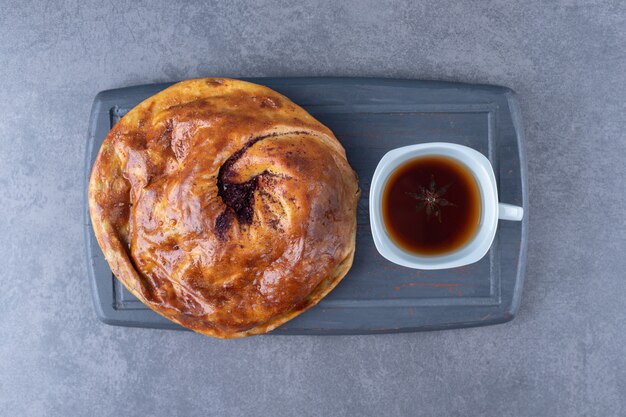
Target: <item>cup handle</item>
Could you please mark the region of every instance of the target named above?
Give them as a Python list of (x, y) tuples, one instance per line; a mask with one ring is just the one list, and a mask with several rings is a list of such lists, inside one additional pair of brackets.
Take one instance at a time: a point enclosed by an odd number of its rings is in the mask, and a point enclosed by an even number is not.
[(524, 211), (522, 207), (504, 203), (498, 203), (499, 209), (499, 219), (505, 220), (516, 221), (521, 221), (524, 215)]

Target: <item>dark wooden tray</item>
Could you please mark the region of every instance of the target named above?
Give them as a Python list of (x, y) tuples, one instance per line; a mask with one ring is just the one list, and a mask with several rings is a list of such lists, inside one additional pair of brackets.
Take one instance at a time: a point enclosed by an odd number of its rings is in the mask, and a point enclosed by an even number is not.
[[(476, 326), (503, 323), (513, 318), (519, 306), (524, 274), (527, 242), (527, 209), (526, 166), (521, 116), (514, 92), (504, 87), (409, 80), (343, 78), (261, 78), (249, 80), (269, 87), (287, 96), (331, 129), (346, 148), (349, 161), (359, 175), (362, 194), (358, 207), (357, 248), (353, 267), (338, 287), (315, 307), (275, 330), (271, 334), (356, 334), (415, 331)], [(460, 268), (436, 271), (416, 271), (392, 264), (377, 253), (370, 233), (368, 206), (370, 180), (378, 161), (388, 150), (406, 145), (432, 141), (453, 142), (473, 147), (488, 157), (494, 166), (501, 201), (523, 206), (526, 214), (522, 222), (500, 222), (496, 239), (488, 255), (476, 264)], [(88, 212), (86, 192), (89, 173), (101, 144), (111, 127), (129, 110), (143, 100), (172, 84), (154, 84), (99, 92), (94, 101), (90, 120), (85, 170), (85, 232), (89, 276), (97, 315), (105, 323), (123, 326), (184, 329), (152, 311), (131, 295), (112, 274), (93, 234)]]

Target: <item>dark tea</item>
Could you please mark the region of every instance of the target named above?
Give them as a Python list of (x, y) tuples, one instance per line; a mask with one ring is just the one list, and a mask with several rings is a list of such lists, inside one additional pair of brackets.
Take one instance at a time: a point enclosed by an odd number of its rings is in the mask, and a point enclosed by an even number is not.
[(396, 169), (391, 175), (383, 191), (382, 207), (383, 219), (387, 231), (393, 241), (404, 250), (419, 255), (431, 256), (442, 255), (458, 250), (468, 243), (476, 234), (480, 222), (481, 210), (480, 190), (472, 173), (461, 163), (451, 158), (440, 156), (424, 156), (408, 161)]

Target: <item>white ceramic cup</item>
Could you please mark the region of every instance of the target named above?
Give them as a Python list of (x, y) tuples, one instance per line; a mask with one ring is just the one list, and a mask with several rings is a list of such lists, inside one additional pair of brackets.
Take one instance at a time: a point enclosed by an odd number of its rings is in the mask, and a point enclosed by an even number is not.
[[(489, 160), (481, 153), (471, 148), (457, 144), (438, 142), (432, 142), (394, 149), (383, 156), (376, 169), (372, 180), (369, 199), (371, 229), (375, 245), (380, 254), (391, 262), (410, 268), (427, 270), (452, 268), (475, 263), (484, 257), (493, 243), (499, 219), (505, 220), (520, 221), (523, 217), (523, 207), (499, 203), (495, 175)], [(406, 162), (423, 156), (442, 156), (454, 159), (466, 167), (473, 175), (480, 189), (481, 213), (480, 224), (474, 236), (467, 244), (455, 251), (441, 255), (431, 256), (422, 256), (407, 252), (396, 244), (387, 232), (382, 215), (382, 201), (383, 191), (390, 176), (397, 168)]]

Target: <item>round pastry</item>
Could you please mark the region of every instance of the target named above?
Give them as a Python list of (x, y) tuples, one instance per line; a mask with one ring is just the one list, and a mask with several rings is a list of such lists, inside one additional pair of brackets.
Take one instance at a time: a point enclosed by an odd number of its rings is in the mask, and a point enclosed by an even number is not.
[(129, 112), (112, 129), (103, 143), (92, 170), (89, 186), (89, 207), (95, 235), (114, 274), (140, 300), (159, 314), (199, 333), (222, 338), (241, 337), (270, 331), (314, 305), (338, 284), (351, 267), (355, 248), (356, 206), (359, 195), (357, 178), (347, 161), (344, 150), (331, 131), (287, 98), (266, 87), (233, 79), (206, 78), (180, 82), (147, 99)]

